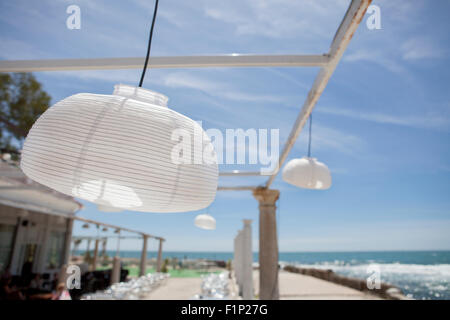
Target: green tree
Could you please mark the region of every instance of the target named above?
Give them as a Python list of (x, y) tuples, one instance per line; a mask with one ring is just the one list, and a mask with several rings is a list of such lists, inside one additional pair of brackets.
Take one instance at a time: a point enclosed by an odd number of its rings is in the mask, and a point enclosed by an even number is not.
[(17, 146), (11, 141), (14, 139), (21, 145), (32, 125), (37, 119), (49, 106), (51, 98), (42, 88), (42, 86), (31, 73), (11, 73), (13, 74), (0, 73), (0, 148), (5, 152), (17, 152)]

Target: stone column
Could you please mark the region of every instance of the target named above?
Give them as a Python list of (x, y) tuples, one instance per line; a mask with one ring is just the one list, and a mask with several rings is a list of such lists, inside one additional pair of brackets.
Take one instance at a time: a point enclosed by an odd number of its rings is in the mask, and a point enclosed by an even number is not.
[(259, 202), (259, 209), (260, 213), (259, 218), (259, 298), (262, 300), (279, 300), (278, 275), (278, 248), (276, 222), (276, 206), (275, 204), (279, 197), (279, 190), (260, 188), (253, 192), (254, 196)]
[(234, 243), (233, 260), (232, 264), (233, 268), (233, 272), (235, 280), (237, 285), (237, 234), (236, 237), (234, 239)]
[(146, 274), (147, 255), (147, 243), (148, 237), (145, 235), (143, 235), (143, 246), (141, 256), (140, 265), (140, 269), (139, 276), (142, 276)]
[(244, 219), (244, 227), (242, 233), (242, 295), (243, 300), (253, 300), (253, 277), (252, 273), (253, 267), (252, 241), (252, 237), (251, 224), (252, 220)]
[(159, 239), (159, 246), (157, 260), (156, 268), (156, 272), (161, 272), (162, 260), (162, 249), (163, 239)]
[(239, 292), (238, 292), (242, 297), (242, 230), (238, 230), (238, 233), (235, 239), (235, 245), (236, 243), (235, 252), (234, 265), (236, 282), (238, 286)]

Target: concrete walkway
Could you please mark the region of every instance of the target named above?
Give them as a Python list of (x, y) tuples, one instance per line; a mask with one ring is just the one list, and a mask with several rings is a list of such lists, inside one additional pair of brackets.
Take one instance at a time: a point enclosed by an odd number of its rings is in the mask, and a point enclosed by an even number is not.
[[(320, 299), (318, 300), (337, 300), (335, 299), (350, 300), (379, 299), (379, 297), (372, 295), (350, 288), (309, 276), (284, 271), (280, 271), (279, 274), (280, 299), (287, 300)], [(166, 282), (149, 294), (145, 299), (150, 300), (189, 300), (196, 294), (200, 294), (202, 278), (177, 278), (173, 277), (168, 279)], [(259, 288), (259, 271), (253, 271), (254, 287), (255, 293), (258, 294)]]
[[(324, 300), (334, 300), (338, 299), (349, 300), (376, 299), (380, 299), (376, 296), (364, 293), (360, 291), (323, 280), (309, 276), (282, 271), (279, 271), (279, 279), (280, 299), (287, 300), (317, 299)], [(259, 271), (253, 271), (255, 293), (258, 293), (259, 289)]]
[(176, 277), (167, 279), (167, 281), (157, 288), (147, 296), (145, 300), (187, 300), (192, 298), (195, 294), (199, 294), (201, 292), (201, 288), (202, 278), (174, 278)]

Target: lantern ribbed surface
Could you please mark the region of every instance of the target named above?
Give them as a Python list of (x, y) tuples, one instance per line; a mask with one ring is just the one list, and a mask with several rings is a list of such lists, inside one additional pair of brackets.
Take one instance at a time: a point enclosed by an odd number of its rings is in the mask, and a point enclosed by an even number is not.
[(197, 215), (194, 221), (194, 224), (198, 227), (202, 229), (209, 230), (214, 230), (216, 227), (216, 220), (211, 215), (207, 214), (199, 214), (201, 215)]
[(327, 189), (331, 187), (331, 183), (332, 181), (330, 171), (326, 165), (314, 158), (304, 157), (300, 159), (294, 159), (288, 162), (283, 169), (282, 173), (282, 177), (284, 181), (298, 187), (310, 189)]
[[(46, 111), (34, 124), (27, 137), (22, 151), (21, 168), (26, 175), (33, 180), (65, 194), (87, 200), (102, 206), (121, 208), (135, 211), (154, 212), (178, 212), (198, 210), (206, 207), (214, 200), (217, 188), (218, 176), (217, 158), (209, 138), (197, 122), (168, 108), (167, 105), (168, 97), (146, 89), (123, 85), (116, 85), (113, 95), (105, 95), (82, 93), (71, 96), (57, 103)], [(182, 130), (201, 143), (193, 143), (192, 159), (196, 151), (204, 156), (201, 161), (185, 163), (174, 162), (172, 156), (173, 148), (181, 143), (171, 135), (177, 130)], [(211, 152), (202, 153), (203, 149)]]

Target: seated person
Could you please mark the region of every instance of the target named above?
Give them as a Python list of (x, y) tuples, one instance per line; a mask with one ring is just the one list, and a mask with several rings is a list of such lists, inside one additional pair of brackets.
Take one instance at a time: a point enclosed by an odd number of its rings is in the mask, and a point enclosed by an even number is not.
[(71, 297), (69, 292), (66, 288), (65, 284), (63, 283), (59, 283), (56, 288), (56, 289), (52, 294), (51, 300), (71, 300)]
[(12, 278), (10, 277), (4, 277), (1, 279), (0, 296), (0, 300), (25, 300), (24, 296), (22, 294), (17, 288), (16, 286), (12, 285), (11, 284)]
[(42, 289), (42, 281), (41, 276), (38, 272), (33, 278), (30, 283), (29, 288), (31, 289), (38, 290)]

